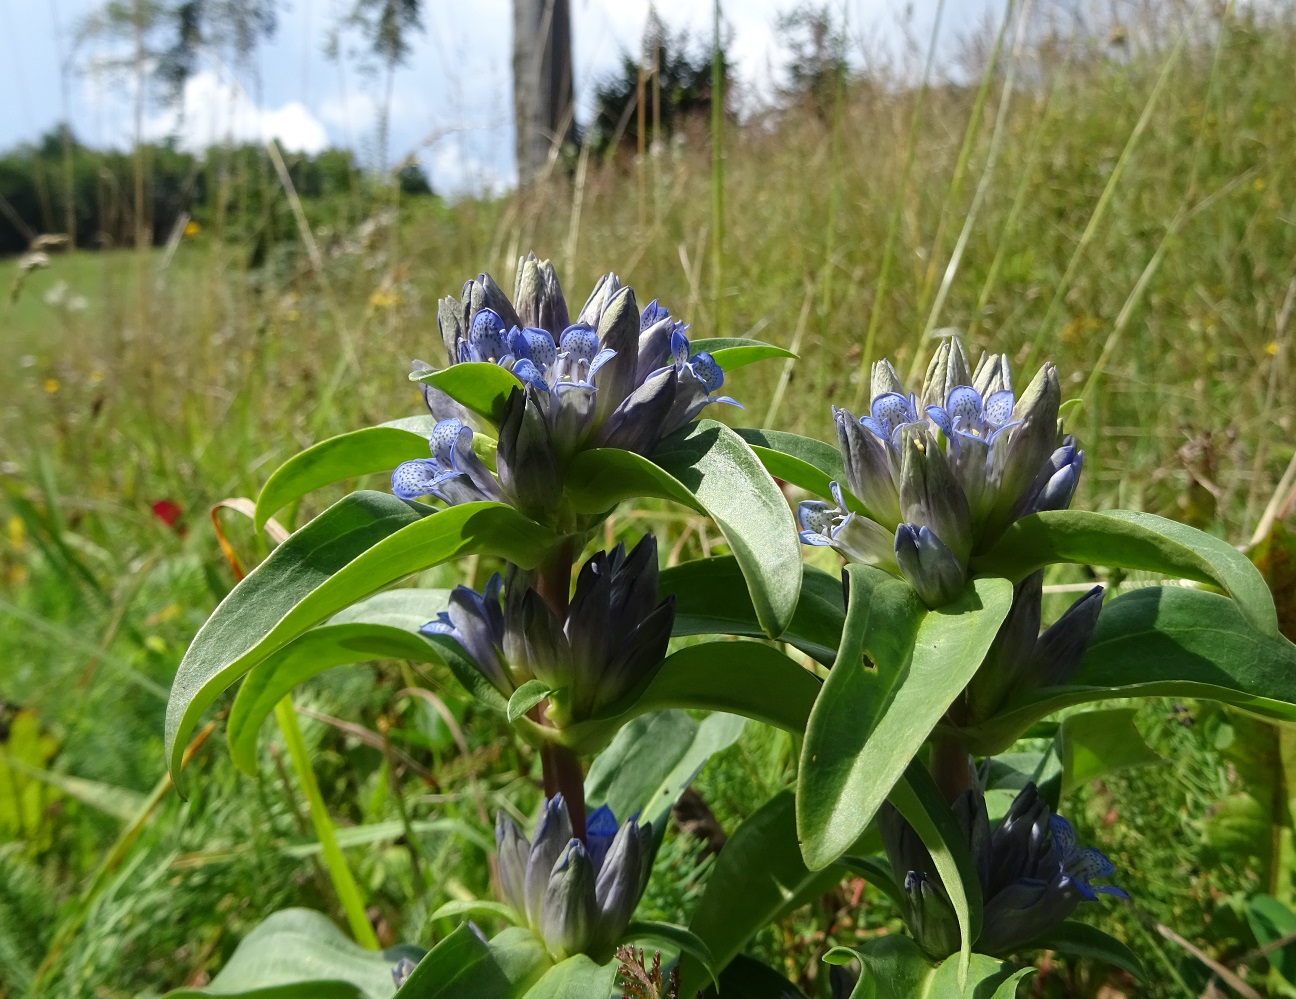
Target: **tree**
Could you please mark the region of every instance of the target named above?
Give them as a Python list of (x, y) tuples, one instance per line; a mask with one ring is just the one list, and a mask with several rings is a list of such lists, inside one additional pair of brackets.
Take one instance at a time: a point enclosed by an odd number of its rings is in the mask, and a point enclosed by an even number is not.
[(516, 158), (520, 185), (526, 186), (541, 176), (551, 156), (564, 145), (573, 141), (575, 134), (571, 43), (570, 0), (514, 0), (513, 75)]
[(843, 25), (838, 22), (828, 6), (803, 3), (792, 10), (777, 17), (777, 29), (789, 50), (787, 69), (788, 84), (780, 89), (785, 99), (807, 107), (822, 118), (826, 118), (834, 105), (838, 88), (848, 73), (847, 54), (848, 41)]
[(390, 125), (390, 113), (395, 69), (405, 62), (410, 52), (410, 37), (413, 32), (423, 30), (421, 0), (357, 0), (349, 20), (367, 40), (372, 55), (381, 61), (385, 74), (384, 98), (379, 108), (378, 137), (380, 175), (386, 176)]

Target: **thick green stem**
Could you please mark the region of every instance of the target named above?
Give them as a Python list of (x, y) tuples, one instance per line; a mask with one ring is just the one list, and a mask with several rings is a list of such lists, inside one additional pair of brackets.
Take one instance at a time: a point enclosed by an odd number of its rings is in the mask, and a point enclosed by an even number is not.
[[(573, 835), (584, 841), (586, 830), (586, 813), (583, 770), (580, 761), (570, 749), (554, 744), (547, 744), (541, 751), (545, 791), (547, 798), (561, 792), (566, 802), (573, 829)], [(573, 548), (573, 542), (569, 539), (560, 546), (553, 556), (538, 568), (534, 588), (560, 623), (566, 620), (570, 595)], [(537, 706), (537, 716), (542, 716), (542, 708)]]

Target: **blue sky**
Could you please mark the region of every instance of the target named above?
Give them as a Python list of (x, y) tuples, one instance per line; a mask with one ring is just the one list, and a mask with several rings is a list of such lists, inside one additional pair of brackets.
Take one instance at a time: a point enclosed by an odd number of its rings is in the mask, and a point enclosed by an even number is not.
[[(186, 89), (182, 115), (156, 105), (146, 112), (145, 131), (154, 138), (175, 134), (183, 146), (201, 147), (232, 134), (240, 140), (275, 136), (287, 147), (314, 151), (328, 144), (356, 147), (370, 162), (374, 156), (380, 81), (363, 75), (351, 59), (333, 63), (324, 56), (325, 34), (351, 0), (289, 0), (280, 11), (277, 35), (258, 52), (256, 71), (237, 74), (206, 57)], [(511, 91), (511, 0), (425, 0), (425, 33), (415, 37), (412, 57), (395, 78), (389, 161), (416, 154), (441, 192), (468, 192), (507, 186), (514, 178)], [(102, 0), (0, 0), (0, 64), (6, 64), (10, 91), (0, 113), (0, 150), (33, 139), (67, 115), (82, 140), (98, 146), (128, 146), (132, 132), (132, 92), (128, 83), (83, 69), (94, 52), (73, 46), (77, 26)], [(571, 0), (577, 100), (582, 119), (588, 116), (594, 82), (616, 66), (621, 51), (637, 49), (649, 8), (649, 0)], [(774, 27), (778, 12), (794, 6), (794, 0), (722, 0), (723, 15), (733, 32), (732, 48), (742, 99), (749, 106), (771, 94), (786, 57)], [(936, 1), (845, 0), (855, 59), (862, 61), (904, 48), (906, 34), (924, 44), (933, 24)], [(657, 13), (672, 30), (687, 29), (694, 37), (710, 37), (710, 5), (702, 0), (656, 0)], [(941, 34), (947, 43), (1002, 7), (1002, 0), (947, 0)], [(71, 55), (75, 70), (67, 75), (66, 112), (60, 67)]]

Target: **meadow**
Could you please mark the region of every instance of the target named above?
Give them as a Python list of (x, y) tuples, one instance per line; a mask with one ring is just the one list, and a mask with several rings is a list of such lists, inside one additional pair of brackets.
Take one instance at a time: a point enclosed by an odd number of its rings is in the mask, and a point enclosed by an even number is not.
[[(691, 323), (690, 336), (754, 336), (797, 353), (736, 371), (725, 390), (748, 406), (723, 418), (833, 440), (832, 404), (860, 409), (871, 361), (886, 355), (906, 374), (950, 327), (963, 331), (971, 352), (1006, 351), (1019, 377), (1047, 357), (1057, 362), (1072, 425), (1088, 453), (1076, 507), (1145, 509), (1204, 529), (1239, 546), (1262, 540), (1288, 636), (1296, 635), (1296, 583), (1282, 576), (1296, 405), (1291, 320), (1296, 303), (1296, 17), (1244, 7), (1173, 20), (1155, 41), (1083, 38), (1030, 44), (1010, 84), (1003, 70), (969, 86), (889, 87), (868, 76), (845, 83), (830, 102), (725, 127), (723, 160), (713, 162), (709, 136), (691, 127), (642, 161), (584, 156), (528, 192), (455, 202), (376, 196), (364, 224), (301, 234), (248, 270), (246, 246), (205, 229), (168, 251), (74, 251), (29, 274), (0, 313), (0, 747), (0, 997), (148, 996), (207, 980), (248, 928), (279, 907), (309, 904), (341, 920), (297, 780), (275, 739), (265, 738), (257, 779), (234, 770), (219, 722), (193, 753), (186, 802), (164, 781), (163, 716), (174, 669), (194, 633), (235, 580), (207, 511), (224, 499), (253, 496), (280, 461), (322, 438), (420, 411), (408, 363), (440, 352), (435, 303), (481, 270), (509, 289), (519, 255), (551, 256), (576, 303), (606, 269)], [(1073, 791), (1068, 813), (1086, 838), (1113, 859), (1134, 902), (1102, 913), (1103, 924), (1141, 954), (1153, 973), (1141, 985), (1100, 965), (1047, 961), (1029, 995), (1181, 997), (1228, 994), (1214, 961), (1263, 994), (1296, 994), (1272, 971), (1246, 915), (1256, 894), (1294, 901), (1287, 733), (1210, 702), (1134, 701), (1137, 726), (1162, 763), (1105, 775)], [(317, 776), (381, 943), (437, 940), (452, 924), (429, 917), (443, 901), (486, 894), (492, 812), (535, 789), (536, 759), (443, 673), (390, 662), (326, 673), (298, 692), (297, 707)], [(792, 778), (798, 753), (792, 737), (751, 723), (694, 783), (693, 811), (673, 827), (641, 911), (686, 921), (725, 834)], [(812, 994), (826, 995), (825, 949), (900, 927), (897, 907), (856, 878), (758, 936), (751, 948)], [(650, 501), (633, 518), (658, 530), (669, 563), (716, 550), (717, 534), (700, 516)], [(250, 565), (269, 550), (236, 509), (218, 513), (229, 548)], [(482, 584), (494, 566), (478, 558), (425, 573), (423, 585)], [(323, 489), (280, 518), (300, 526), (344, 490)], [(1047, 579), (1060, 589), (1094, 577), (1074, 569)], [(447, 710), (401, 691), (429, 684)]]

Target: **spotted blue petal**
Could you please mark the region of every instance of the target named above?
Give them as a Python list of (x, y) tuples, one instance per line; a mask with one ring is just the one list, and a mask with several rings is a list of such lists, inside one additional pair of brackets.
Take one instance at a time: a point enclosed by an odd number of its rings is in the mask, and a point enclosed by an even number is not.
[(546, 393), (551, 390), (542, 372), (531, 359), (525, 358), (514, 363), (512, 370), (514, 375), (522, 381), (532, 384), (538, 389)]
[(442, 469), (434, 459), (416, 459), (401, 464), (392, 474), (391, 486), (393, 494), (402, 499), (411, 500), (433, 494), (439, 483), (456, 474), (451, 470)]
[(687, 336), (683, 333), (682, 328), (677, 328), (672, 332), (671, 343), (671, 350), (677, 369), (688, 363), (690, 346)]
[(599, 348), (599, 339), (596, 332), (590, 327), (586, 325), (573, 325), (564, 330), (560, 339), (560, 348), (573, 359), (588, 361), (592, 360)]
[(528, 327), (521, 331), (521, 336), (526, 342), (528, 354), (524, 355), (519, 353), (518, 356), (528, 356), (542, 371), (555, 363), (557, 352), (557, 348), (553, 338), (546, 330)]
[(1000, 427), (1008, 423), (1011, 418), (1015, 402), (1015, 398), (1013, 392), (1009, 390), (994, 392), (985, 400), (984, 409), (986, 420), (995, 426)]
[(689, 359), (688, 363), (696, 376), (702, 383), (708, 394), (720, 388), (724, 381), (724, 372), (709, 352), (700, 352)]
[(899, 426), (907, 422), (912, 422), (916, 416), (912, 399), (899, 393), (889, 392), (879, 395), (872, 403), (870, 408), (873, 425), (864, 424), (872, 431), (885, 439), (889, 439), (893, 431)]
[(953, 425), (957, 428), (979, 428), (982, 421), (983, 401), (979, 392), (970, 386), (958, 386), (951, 391), (947, 398), (945, 408)]
[(501, 356), (506, 352), (506, 336), (504, 322), (498, 314), (489, 308), (482, 308), (473, 318), (469, 338), (472, 345), (481, 355), (483, 360), (492, 360)]

